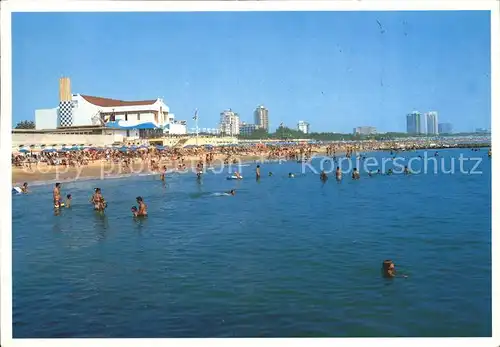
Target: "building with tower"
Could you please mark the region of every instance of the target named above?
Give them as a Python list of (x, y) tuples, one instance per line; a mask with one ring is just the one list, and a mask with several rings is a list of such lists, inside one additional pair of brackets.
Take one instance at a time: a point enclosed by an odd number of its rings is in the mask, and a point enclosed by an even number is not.
[(71, 83), (69, 77), (64, 77), (59, 80), (59, 102), (58, 107), (51, 109), (35, 110), (35, 125), (37, 130), (74, 128), (91, 126), (102, 127), (120, 132), (127, 137), (147, 137), (154, 134), (187, 134), (186, 121), (175, 121), (175, 116), (161, 98), (133, 101), (129, 101), (79, 94), (71, 94)]

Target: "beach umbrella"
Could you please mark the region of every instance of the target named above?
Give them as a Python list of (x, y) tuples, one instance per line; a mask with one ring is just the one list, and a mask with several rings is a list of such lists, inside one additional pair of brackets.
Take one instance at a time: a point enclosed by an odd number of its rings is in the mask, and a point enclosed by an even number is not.
[(52, 153), (57, 151), (56, 149), (52, 148), (47, 148), (42, 151), (43, 152), (48, 153)]
[(30, 150), (23, 148), (22, 148), (18, 151), (21, 153), (29, 153), (30, 151)]

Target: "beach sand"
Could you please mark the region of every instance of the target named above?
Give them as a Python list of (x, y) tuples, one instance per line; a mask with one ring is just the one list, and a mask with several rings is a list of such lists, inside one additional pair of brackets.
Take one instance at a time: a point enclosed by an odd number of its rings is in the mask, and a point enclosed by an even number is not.
[[(124, 175), (155, 174), (160, 174), (160, 172), (151, 170), (148, 166), (140, 161), (136, 161), (131, 164), (131, 168), (124, 168), (122, 164), (108, 162), (99, 160), (84, 166), (78, 167), (49, 166), (44, 163), (37, 165), (32, 165), (32, 169), (26, 168), (12, 167), (12, 182), (14, 186), (21, 186), (24, 182), (67, 181), (73, 181), (84, 178), (87, 179), (91, 178), (102, 179)], [(198, 155), (197, 156), (185, 157), (185, 163), (188, 169), (194, 170), (199, 159)], [(240, 156), (236, 157), (240, 163), (247, 162), (253, 162), (257, 160), (263, 160), (264, 157), (252, 155), (250, 156)], [(178, 163), (167, 160), (159, 162), (160, 167), (166, 166), (169, 171), (174, 170)], [(217, 167), (222, 165), (225, 156), (218, 155), (209, 167)]]

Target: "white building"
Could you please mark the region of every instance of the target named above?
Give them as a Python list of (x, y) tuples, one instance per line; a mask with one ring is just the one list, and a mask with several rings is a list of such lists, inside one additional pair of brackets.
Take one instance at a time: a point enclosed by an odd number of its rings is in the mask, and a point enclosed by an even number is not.
[(239, 134), (245, 136), (251, 135), (254, 132), (261, 127), (255, 124), (250, 124), (243, 122), (239, 125)]
[(254, 123), (261, 128), (266, 130), (268, 133), (269, 129), (269, 120), (268, 109), (261, 105), (255, 109), (254, 114)]
[(238, 135), (239, 135), (240, 131), (239, 126), (240, 124), (239, 115), (230, 109), (223, 111), (220, 115), (220, 130), (222, 134), (231, 136)]
[(35, 125), (38, 130), (95, 125), (102, 126), (122, 132), (124, 136), (133, 138), (146, 137), (151, 134), (186, 134), (186, 121), (175, 121), (174, 115), (170, 113), (169, 107), (160, 98), (136, 101), (128, 101), (77, 94), (71, 94), (69, 78), (61, 78), (59, 85), (59, 107), (35, 111)]
[(353, 129), (353, 134), (355, 135), (359, 134), (360, 135), (369, 135), (376, 134), (377, 132), (376, 128), (371, 126), (361, 126)]
[(426, 122), (426, 130), (427, 134), (432, 135), (437, 135), (439, 134), (438, 113), (434, 111), (432, 111), (425, 114)]
[(304, 133), (304, 134), (308, 134), (310, 131), (310, 124), (307, 122), (303, 121), (299, 121), (297, 125), (298, 131), (300, 131)]

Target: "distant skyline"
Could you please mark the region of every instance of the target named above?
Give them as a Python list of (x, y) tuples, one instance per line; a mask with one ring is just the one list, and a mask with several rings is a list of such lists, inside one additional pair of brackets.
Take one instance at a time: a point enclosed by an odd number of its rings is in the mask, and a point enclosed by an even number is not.
[(455, 132), (473, 131), (477, 128), (491, 128), (490, 34), (490, 16), (488, 11), (423, 11), (419, 12), (228, 12), (130, 13), (14, 13), (12, 20), (13, 110), (13, 125), (22, 120), (33, 120), (35, 109), (56, 107), (58, 102), (58, 79), (63, 76), (71, 77), (72, 92), (126, 100), (136, 100), (162, 97), (179, 120), (188, 120), (188, 128), (195, 126), (191, 118), (198, 107), (200, 128), (213, 128), (217, 126), (222, 111), (230, 108), (239, 114), (242, 121), (253, 123), (253, 112), (258, 105), (264, 105), (269, 111), (270, 130), (274, 131), (281, 123), (294, 128), (299, 120), (309, 121), (312, 130), (350, 133), (355, 126), (375, 126), (379, 132), (406, 130), (406, 115), (415, 110), (421, 112), (438, 111), (440, 123), (452, 123)]

